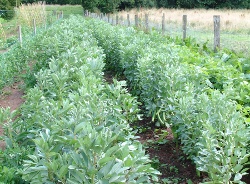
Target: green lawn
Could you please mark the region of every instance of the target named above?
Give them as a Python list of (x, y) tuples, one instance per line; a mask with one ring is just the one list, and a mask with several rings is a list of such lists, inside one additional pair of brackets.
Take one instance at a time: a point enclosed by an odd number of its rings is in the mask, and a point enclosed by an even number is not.
[(62, 5), (64, 6), (58, 5), (46, 5), (46, 11), (47, 11), (52, 14), (54, 10), (55, 11), (59, 12), (62, 11), (63, 11), (63, 13), (64, 17), (68, 17), (71, 14), (77, 14), (82, 15), (83, 13), (83, 9), (81, 5)]

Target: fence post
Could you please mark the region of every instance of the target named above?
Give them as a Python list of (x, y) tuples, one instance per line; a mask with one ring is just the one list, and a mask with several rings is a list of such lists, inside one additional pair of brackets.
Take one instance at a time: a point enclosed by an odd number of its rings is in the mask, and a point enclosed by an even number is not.
[(148, 20), (149, 22), (148, 18), (148, 14), (146, 12), (145, 17), (145, 24), (147, 34), (149, 31), (149, 24)]
[(219, 15), (215, 15), (213, 16), (214, 24), (214, 52), (217, 52), (220, 47), (220, 17)]
[(44, 17), (44, 25), (45, 31), (47, 28), (47, 20), (45, 15)]
[(120, 20), (121, 23), (119, 24), (124, 25), (123, 18), (123, 16), (121, 16), (120, 18), (121, 22)]
[(120, 16), (116, 15), (116, 25), (120, 24), (119, 23), (119, 17)]
[(18, 28), (18, 36), (21, 47), (22, 45), (22, 36), (21, 25), (19, 25)]
[(164, 36), (165, 32), (165, 13), (163, 13), (162, 20), (162, 33)]
[(34, 35), (36, 35), (36, 22), (34, 18), (33, 20), (33, 25)]
[(183, 42), (186, 38), (187, 26), (187, 15), (183, 15)]
[(138, 14), (136, 14), (135, 17), (135, 26), (138, 27), (139, 26), (138, 21)]
[(129, 14), (127, 14), (127, 18), (128, 28), (130, 25), (130, 18)]
[(53, 14), (49, 15), (48, 20), (48, 25), (51, 25), (53, 21), (53, 19), (52, 15)]
[(110, 14), (107, 15), (108, 19), (108, 24), (110, 21)]
[(63, 17), (63, 11), (61, 11), (60, 16), (61, 20)]

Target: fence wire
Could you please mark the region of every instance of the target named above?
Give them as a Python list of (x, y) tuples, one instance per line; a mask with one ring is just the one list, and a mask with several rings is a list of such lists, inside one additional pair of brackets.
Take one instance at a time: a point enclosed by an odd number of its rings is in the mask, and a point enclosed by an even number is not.
[[(228, 49), (236, 52), (237, 53), (242, 53), (247, 56), (249, 55), (250, 41), (250, 31), (243, 33), (233, 31), (229, 31), (225, 28), (221, 26), (220, 33), (220, 49)], [(188, 38), (193, 39), (200, 45), (205, 45), (212, 50), (214, 47), (214, 36), (213, 17), (211, 17), (211, 23), (208, 23), (211, 25), (210, 29), (204, 29), (198, 26), (193, 23), (187, 22), (186, 35)], [(165, 20), (164, 35), (166, 35), (174, 38), (176, 37), (183, 38), (183, 29), (181, 24), (167, 20)], [(136, 26), (135, 19), (135, 15), (129, 14), (129, 18), (120, 16), (118, 18), (118, 24), (125, 26)], [(94, 18), (99, 18), (116, 26), (116, 15), (111, 15), (109, 16), (105, 14), (92, 14), (94, 13), (88, 15)], [(153, 19), (149, 16), (149, 20), (148, 24), (150, 30), (157, 30), (162, 33), (162, 22), (158, 22)], [(142, 15), (137, 22), (140, 24), (137, 26), (145, 30), (146, 26), (145, 19)]]
[[(237, 53), (242, 53), (246, 56), (250, 55), (249, 54), (250, 42), (250, 31), (241, 33), (237, 32), (229, 31), (222, 27), (221, 26), (220, 35), (220, 47), (223, 49), (228, 49), (236, 52)], [(214, 45), (214, 29), (212, 25), (209, 29), (204, 29), (190, 22), (188, 17), (186, 33), (187, 37), (195, 40), (198, 44), (203, 45), (205, 44), (208, 48), (213, 49)], [(170, 20), (165, 20), (164, 35), (166, 35), (174, 38), (177, 37), (182, 38), (183, 34), (183, 30), (182, 25), (179, 24)], [(63, 18), (68, 18), (71, 14), (83, 16), (83, 13), (70, 13), (66, 14), (61, 11), (47, 11), (47, 24), (50, 24), (56, 20)], [(117, 24), (117, 15), (98, 14), (94, 13), (88, 13), (88, 16), (100, 19), (109, 23), (115, 25)], [(118, 16), (118, 24), (124, 26), (136, 26), (135, 19), (135, 15), (129, 14), (129, 22), (127, 17)], [(149, 16), (148, 27), (149, 25), (149, 30), (158, 30), (161, 34), (162, 30), (162, 22), (157, 21)], [(17, 31), (18, 22), (15, 21), (10, 24), (2, 24), (2, 29), (11, 31), (16, 30)], [(138, 26), (143, 29), (146, 30), (146, 25), (144, 16), (139, 16), (138, 21)], [(12, 40), (17, 39), (17, 34), (12, 36)], [(213, 22), (213, 18), (211, 16), (211, 26)], [(0, 41), (2, 33), (0, 28)], [(5, 37), (9, 37), (8, 32)], [(1, 41), (0, 43), (0, 49), (1, 47)]]

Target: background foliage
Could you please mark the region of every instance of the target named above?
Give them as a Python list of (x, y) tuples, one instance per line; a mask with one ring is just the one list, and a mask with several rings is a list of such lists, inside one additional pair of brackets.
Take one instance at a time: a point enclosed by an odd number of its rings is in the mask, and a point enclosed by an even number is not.
[[(93, 1), (85, 0), (46, 0), (46, 4), (58, 4), (62, 5), (69, 4), (73, 5), (80, 4), (82, 5), (84, 9), (91, 11), (100, 11), (104, 13), (111, 13), (120, 10), (128, 9), (133, 8), (139, 8), (143, 7), (150, 8), (154, 7), (159, 8), (185, 8), (190, 9), (194, 8), (217, 9), (222, 8), (237, 9), (250, 8), (250, 0), (192, 0), (91, 0)], [(20, 5), (20, 3), (30, 3), (39, 2), (39, 0), (1, 0), (0, 5), (0, 11), (1, 17), (8, 19), (12, 18), (14, 15), (14, 7)]]
[(223, 8), (236, 9), (249, 8), (250, 6), (250, 1), (248, 0), (235, 0), (237, 1), (231, 0), (227, 0), (229, 1), (223, 0), (118, 0), (114, 1), (106, 0), (99, 0), (91, 1), (83, 0), (82, 2), (83, 8), (90, 10), (95, 10), (93, 9), (98, 8), (100, 10), (105, 13), (112, 12), (116, 10), (120, 10), (124, 9), (133, 8), (147, 7), (149, 8), (153, 7), (160, 8), (186, 8), (190, 9), (195, 8), (204, 8), (209, 9), (213, 8), (214, 9)]
[(14, 7), (20, 5), (20, 0), (1, 0), (0, 3), (0, 17), (2, 17), (6, 19), (10, 19), (13, 18), (14, 14), (15, 14), (14, 11)]

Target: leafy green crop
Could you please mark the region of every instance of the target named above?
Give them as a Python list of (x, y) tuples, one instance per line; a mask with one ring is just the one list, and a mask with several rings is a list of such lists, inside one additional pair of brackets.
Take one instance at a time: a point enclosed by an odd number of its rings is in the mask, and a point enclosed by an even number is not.
[[(211, 181), (206, 183), (243, 183), (241, 179), (248, 169), (249, 151), (249, 92), (250, 87), (246, 59), (240, 59), (236, 61), (234, 57), (221, 53), (211, 56), (193, 47), (180, 44), (155, 32), (145, 34), (132, 28), (115, 27), (101, 21), (91, 19), (85, 20), (72, 16), (68, 21), (56, 25), (43, 34), (39, 35), (30, 44), (32, 51), (27, 50), (29, 46), (17, 49), (24, 63), (29, 63), (30, 59), (36, 61), (27, 78), (34, 87), (27, 91), (26, 102), (20, 110), (20, 116), (8, 128), (6, 139), (8, 150), (27, 148), (29, 156), (25, 153), (20, 161), (24, 166), (7, 164), (3, 166), (20, 174), (24, 180), (34, 183), (149, 183), (151, 179), (156, 180), (158, 172), (151, 168), (150, 161), (139, 143), (135, 139), (135, 134), (128, 124), (139, 119), (138, 101), (127, 92), (125, 82), (114, 81), (113, 85), (107, 85), (102, 77), (103, 69), (116, 71), (119, 76), (125, 75), (132, 93), (137, 95), (147, 113), (158, 126), (171, 126), (175, 137), (180, 140), (184, 153), (195, 162), (198, 171), (207, 172)], [(11, 70), (20, 71), (23, 67), (19, 62), (10, 64), (5, 60), (0, 64), (5, 68), (2, 80), (8, 77)], [(4, 58), (10, 57), (19, 61), (15, 55), (5, 54)], [(8, 119), (7, 112), (3, 111), (4, 119)]]
[(115, 51), (115, 60), (111, 57), (106, 58), (107, 68), (112, 69), (118, 67), (118, 75), (125, 75), (129, 83), (133, 93), (138, 95), (147, 113), (158, 126), (171, 126), (174, 134), (181, 142), (184, 153), (188, 155), (195, 163), (198, 171), (207, 172), (211, 180), (211, 183), (241, 183), (242, 175), (246, 174), (249, 155), (247, 151), (249, 139), (249, 126), (245, 123), (250, 121), (244, 117), (249, 117), (248, 111), (249, 105), (249, 84), (247, 80), (246, 75), (239, 70), (239, 67), (225, 62), (226, 57), (218, 55), (212, 57), (202, 52), (197, 52), (191, 48), (184, 45), (179, 45), (155, 32), (149, 34), (145, 34), (132, 28), (114, 27), (97, 20), (89, 20), (87, 24), (89, 31), (98, 40), (98, 45), (104, 48), (104, 52), (107, 56)]
[[(140, 118), (137, 100), (127, 92), (125, 81), (114, 81), (114, 84), (108, 85), (103, 78), (104, 60), (105, 56), (102, 49), (98, 47), (97, 42), (87, 30), (84, 19), (77, 17), (72, 17), (54, 26), (44, 33), (37, 37), (43, 40), (33, 46), (38, 63), (47, 61), (35, 75), (35, 86), (27, 91), (24, 103), (18, 113), (19, 117), (6, 127), (6, 134), (5, 138), (7, 145), (5, 152), (12, 150), (25, 148), (30, 151), (14, 165), (5, 164), (17, 173), (28, 183), (149, 183), (157, 180), (160, 173), (151, 167), (149, 159), (141, 145), (136, 139), (135, 133), (129, 125)], [(8, 117), (6, 112), (0, 113), (7, 116), (1, 122)]]

